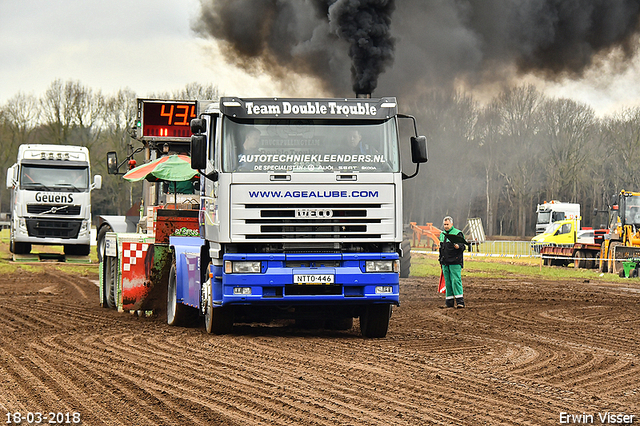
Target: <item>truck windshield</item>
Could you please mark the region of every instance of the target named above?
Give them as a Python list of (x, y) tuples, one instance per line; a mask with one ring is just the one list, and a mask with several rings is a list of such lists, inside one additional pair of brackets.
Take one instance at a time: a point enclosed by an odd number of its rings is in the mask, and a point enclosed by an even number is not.
[(397, 131), (395, 120), (391, 119), (377, 121), (367, 120), (292, 120), (288, 119), (254, 120), (238, 119), (225, 116), (223, 121), (222, 138), (223, 171), (228, 172), (372, 172), (398, 172), (400, 168)]
[(625, 204), (626, 204), (625, 209), (625, 224), (631, 224), (640, 225), (640, 196), (632, 196), (626, 197)]
[(548, 225), (544, 232), (546, 234), (553, 234), (560, 228), (561, 224), (557, 222), (555, 222)]
[(21, 168), (20, 181), (21, 187), (25, 189), (42, 190), (87, 191), (89, 184), (89, 174), (88, 167), (55, 167), (40, 165), (29, 165), (23, 164)]
[(550, 223), (551, 216), (551, 212), (550, 211), (547, 211), (543, 212), (539, 212), (537, 218), (537, 223), (540, 224), (546, 224)]

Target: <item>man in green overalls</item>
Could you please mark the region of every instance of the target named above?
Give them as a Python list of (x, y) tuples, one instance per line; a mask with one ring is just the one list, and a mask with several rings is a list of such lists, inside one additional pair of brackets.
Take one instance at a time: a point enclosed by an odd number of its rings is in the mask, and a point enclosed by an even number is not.
[(461, 238), (464, 242), (464, 236), (461, 231), (453, 227), (453, 220), (449, 215), (443, 219), (443, 226), (444, 230), (440, 235), (440, 239), (439, 260), (445, 280), (446, 294), (446, 307), (454, 308), (454, 301), (457, 308), (464, 308), (463, 290), (461, 278), (461, 271), (463, 267), (463, 253), (465, 248), (465, 244), (451, 241), (447, 238), (450, 235), (458, 236), (457, 241)]

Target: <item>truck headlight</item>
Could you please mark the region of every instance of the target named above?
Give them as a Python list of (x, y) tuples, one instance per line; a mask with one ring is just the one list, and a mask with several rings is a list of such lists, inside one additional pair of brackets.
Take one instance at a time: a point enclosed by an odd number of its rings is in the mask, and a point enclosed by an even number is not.
[(370, 261), (365, 261), (365, 272), (399, 272), (399, 260), (374, 260)]
[(225, 263), (225, 274), (238, 273), (260, 273), (262, 268), (261, 267), (261, 261), (230, 261), (226, 260)]

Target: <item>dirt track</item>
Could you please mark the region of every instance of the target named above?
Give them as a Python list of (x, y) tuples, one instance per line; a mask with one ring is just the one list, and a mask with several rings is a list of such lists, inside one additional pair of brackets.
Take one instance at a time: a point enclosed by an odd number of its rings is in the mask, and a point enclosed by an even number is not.
[(229, 336), (208, 336), (203, 328), (172, 328), (158, 319), (140, 318), (99, 308), (95, 276), (79, 277), (57, 272), (35, 273), (22, 271), (0, 277), (0, 417), (0, 422), (7, 422), (6, 412), (80, 413), (84, 425), (417, 425), (434, 424), (469, 425), (532, 424), (547, 425), (560, 424), (560, 413), (594, 415), (594, 424), (601, 424), (597, 413), (634, 414), (634, 424), (640, 424), (640, 280), (627, 280), (623, 284), (572, 282), (535, 282), (518, 279), (491, 280), (465, 279), (465, 298), (469, 306), (463, 310), (439, 309), (443, 298), (435, 293), (437, 277), (402, 280), (401, 306), (395, 309), (387, 339), (362, 339), (356, 326), (350, 332), (307, 331), (290, 327), (240, 326)]

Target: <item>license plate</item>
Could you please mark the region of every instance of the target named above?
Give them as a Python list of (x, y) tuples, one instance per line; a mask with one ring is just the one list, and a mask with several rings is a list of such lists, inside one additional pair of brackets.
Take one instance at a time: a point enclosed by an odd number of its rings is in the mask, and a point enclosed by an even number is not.
[(294, 284), (309, 284), (313, 285), (332, 284), (334, 283), (334, 275), (328, 274), (294, 274)]

